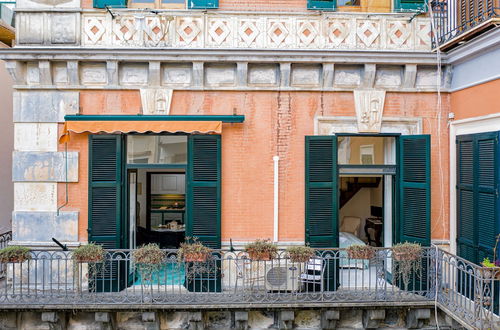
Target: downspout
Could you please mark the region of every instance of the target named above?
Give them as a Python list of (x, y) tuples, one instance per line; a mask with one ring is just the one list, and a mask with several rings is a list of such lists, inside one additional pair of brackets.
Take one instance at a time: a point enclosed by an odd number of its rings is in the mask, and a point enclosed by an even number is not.
[(273, 217), (274, 223), (273, 238), (273, 242), (277, 243), (279, 238), (279, 231), (278, 233), (279, 227), (279, 161), (280, 157), (278, 156), (273, 156), (274, 168), (274, 204)]

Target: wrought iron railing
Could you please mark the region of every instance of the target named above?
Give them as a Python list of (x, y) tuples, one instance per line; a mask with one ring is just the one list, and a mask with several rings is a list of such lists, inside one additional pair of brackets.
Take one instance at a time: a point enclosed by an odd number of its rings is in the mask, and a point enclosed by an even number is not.
[[(8, 242), (12, 240), (12, 232), (10, 231), (2, 234), (0, 234), (0, 249), (7, 247), (8, 243)], [(6, 265), (2, 263), (0, 263), (0, 279), (5, 277), (6, 269)]]
[(123, 305), (176, 306), (195, 305), (216, 308), (244, 306), (251, 304), (263, 306), (322, 304), (348, 303), (416, 305), (437, 305), (466, 325), (476, 328), (495, 328), (498, 317), (498, 289), (500, 282), (491, 270), (480, 267), (432, 246), (423, 250), (422, 255), (410, 270), (401, 267), (403, 260), (387, 248), (377, 248), (374, 257), (369, 259), (350, 259), (345, 249), (318, 250), (315, 256), (304, 262), (293, 261), (284, 250), (271, 260), (251, 260), (245, 252), (216, 251), (204, 262), (179, 262), (176, 250), (165, 250), (165, 258), (161, 264), (149, 268), (135, 262), (132, 250), (107, 250), (105, 261), (101, 263), (78, 263), (73, 261), (71, 251), (32, 251), (30, 261), (6, 264), (7, 277), (0, 289), (0, 304), (14, 308), (62, 306), (82, 307)]
[(445, 44), (456, 38), (461, 36), (481, 26), (491, 19), (500, 17), (500, 0), (431, 0), (430, 5), (432, 10), (433, 20), (433, 31), (434, 37), (432, 40), (432, 47), (436, 48)]

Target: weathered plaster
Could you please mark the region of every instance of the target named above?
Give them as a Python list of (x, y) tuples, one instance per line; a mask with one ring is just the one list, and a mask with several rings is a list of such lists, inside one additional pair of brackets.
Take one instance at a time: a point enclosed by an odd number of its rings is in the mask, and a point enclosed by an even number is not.
[(13, 152), (13, 160), (12, 177), (15, 182), (29, 181), (56, 182), (78, 182), (78, 152), (50, 152)]
[(15, 241), (22, 241), (51, 242), (53, 237), (63, 242), (74, 242), (78, 241), (78, 212), (71, 212), (61, 211), (58, 216), (56, 212), (22, 212), (16, 211), (12, 213), (13, 239)]
[(13, 117), (14, 122), (26, 122), (39, 123), (44, 122), (49, 123), (64, 122), (64, 116), (67, 114), (71, 114), (78, 112), (79, 102), (79, 93), (66, 91), (62, 92), (56, 91), (19, 91), (14, 93), (14, 112)]
[(14, 182), (14, 211), (57, 211), (57, 183), (45, 183), (23, 182)]
[(58, 124), (44, 123), (14, 123), (14, 150), (19, 151), (41, 151), (39, 152), (57, 151), (58, 128)]

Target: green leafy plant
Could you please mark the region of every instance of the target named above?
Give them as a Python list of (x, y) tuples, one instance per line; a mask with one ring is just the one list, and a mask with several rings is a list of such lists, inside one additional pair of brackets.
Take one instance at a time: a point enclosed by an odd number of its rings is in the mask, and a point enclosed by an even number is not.
[(205, 262), (210, 255), (212, 251), (209, 247), (204, 246), (196, 237), (193, 238), (187, 237), (185, 243), (181, 243), (178, 252), (178, 260), (186, 262)]
[(159, 270), (165, 260), (166, 255), (164, 251), (160, 249), (159, 244), (151, 243), (146, 245), (142, 246), (133, 252), (133, 258), (137, 268), (142, 274), (142, 278), (146, 280), (151, 280), (153, 272)]
[(413, 273), (418, 277), (420, 277), (422, 269), (422, 264), (421, 260), (422, 254), (422, 249), (421, 245), (417, 243), (412, 243), (407, 242), (394, 245), (392, 249), (393, 263), (392, 267), (393, 269), (393, 275), (397, 282), (399, 280), (403, 282), (406, 291)]
[(352, 259), (362, 259), (369, 260), (373, 258), (374, 258), (376, 250), (371, 246), (367, 245), (350, 245), (346, 250), (349, 258)]
[(0, 250), (0, 262), (5, 263), (12, 263), (23, 262), (31, 259), (31, 256), (30, 249), (26, 247), (22, 246), (10, 246)]
[(294, 262), (300, 263), (301, 262), (306, 262), (315, 255), (315, 250), (312, 248), (308, 246), (291, 246), (286, 249), (287, 254), (291, 261)]
[(105, 253), (106, 253), (101, 245), (97, 245), (93, 243), (86, 244), (88, 245), (83, 245), (74, 250), (72, 256), (73, 260), (79, 263), (99, 263), (103, 262), (105, 257)]
[(245, 250), (249, 255), (250, 259), (255, 260), (270, 260), (276, 257), (278, 249), (276, 245), (272, 243), (269, 239), (258, 239), (250, 244), (245, 245)]

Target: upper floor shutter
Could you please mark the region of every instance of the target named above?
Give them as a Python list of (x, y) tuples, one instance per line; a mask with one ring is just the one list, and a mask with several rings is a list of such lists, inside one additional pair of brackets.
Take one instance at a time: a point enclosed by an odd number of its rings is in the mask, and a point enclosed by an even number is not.
[(396, 11), (427, 11), (427, 0), (395, 0), (395, 7), (394, 7)]
[(219, 5), (218, 0), (188, 0), (188, 9), (214, 9), (218, 8)]
[(335, 10), (336, 6), (336, 0), (308, 0), (307, 3), (307, 9), (314, 10), (331, 10), (331, 11)]
[(430, 135), (409, 135), (399, 137), (400, 147), (400, 166), (399, 219), (397, 226), (399, 233), (398, 241), (419, 243), (424, 246), (430, 246), (430, 182), (431, 178), (430, 165)]
[(96, 8), (104, 8), (108, 7), (121, 8), (127, 8), (127, 0), (93, 0), (93, 7)]

